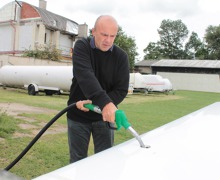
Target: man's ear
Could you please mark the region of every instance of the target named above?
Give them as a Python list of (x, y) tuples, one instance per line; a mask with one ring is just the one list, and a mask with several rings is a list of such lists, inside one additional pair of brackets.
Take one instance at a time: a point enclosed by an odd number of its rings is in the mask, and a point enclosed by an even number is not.
[(95, 28), (92, 28), (92, 34), (94, 37), (95, 33)]

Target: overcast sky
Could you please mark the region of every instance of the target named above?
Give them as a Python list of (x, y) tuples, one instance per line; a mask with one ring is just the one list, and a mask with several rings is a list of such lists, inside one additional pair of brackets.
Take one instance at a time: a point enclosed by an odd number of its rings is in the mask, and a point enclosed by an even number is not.
[[(142, 60), (143, 54), (143, 49), (146, 48), (149, 42), (156, 42), (159, 38), (157, 31), (163, 19), (177, 20), (180, 19), (187, 27), (190, 33), (193, 31), (197, 33), (201, 39), (204, 36), (206, 28), (210, 25), (216, 26), (220, 25), (220, 0), (135, 0), (131, 1), (127, 0), (47, 0), (47, 10), (70, 19), (80, 24), (87, 23), (90, 30), (92, 28), (97, 17), (103, 14), (109, 14), (115, 17), (125, 33), (135, 39), (138, 49), (138, 53), (140, 54), (139, 59)], [(23, 0), (26, 2), (36, 6), (39, 6), (39, 0)], [(0, 7), (12, 1), (8, 0), (0, 0)]]

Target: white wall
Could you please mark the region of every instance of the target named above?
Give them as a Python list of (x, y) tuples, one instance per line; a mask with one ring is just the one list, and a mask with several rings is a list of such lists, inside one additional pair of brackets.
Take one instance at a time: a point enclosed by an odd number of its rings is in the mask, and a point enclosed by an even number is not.
[(173, 86), (173, 89), (180, 90), (189, 90), (196, 91), (215, 92), (220, 92), (220, 75), (218, 74), (202, 74), (184, 73), (174, 73), (168, 72), (170, 73), (164, 72), (158, 72), (157, 74), (162, 76), (164, 78), (168, 78), (171, 82)]
[(72, 61), (70, 60), (63, 61), (65, 60), (57, 61), (46, 60), (31, 58), (33, 57), (23, 57), (8, 55), (0, 55), (0, 67), (6, 65), (15, 65), (20, 66), (18, 65), (35, 66), (72, 66)]
[(4, 25), (2, 25), (4, 24), (0, 25), (0, 51), (11, 51), (13, 50), (14, 36), (14, 32), (13, 27), (8, 24)]
[(19, 29), (20, 27), (19, 32), (19, 45), (18, 50), (27, 50), (32, 49), (34, 48), (33, 39), (32, 41), (33, 37), (33, 25), (31, 24), (25, 24), (25, 26), (20, 26)]
[(16, 6), (15, 7), (15, 2), (12, 2), (7, 4), (1, 8), (0, 9), (0, 22), (12, 20), (17, 20), (17, 16), (16, 16), (15, 12), (18, 12), (18, 8), (20, 7)]
[(59, 49), (62, 50), (62, 54), (65, 55), (70, 55), (70, 49), (72, 48), (73, 40), (70, 38), (71, 37), (60, 33), (59, 44)]

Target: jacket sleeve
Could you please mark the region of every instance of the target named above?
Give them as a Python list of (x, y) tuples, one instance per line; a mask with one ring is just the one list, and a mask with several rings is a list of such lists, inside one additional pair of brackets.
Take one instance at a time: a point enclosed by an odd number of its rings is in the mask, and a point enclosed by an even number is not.
[(129, 80), (129, 70), (128, 57), (126, 53), (122, 53), (121, 56), (120, 58), (119, 56), (119, 62), (118, 62), (116, 75), (114, 87), (113, 87), (112, 91), (108, 92), (109, 97), (111, 98), (115, 105), (117, 105), (123, 101), (123, 100), (126, 96), (128, 92)]
[(102, 109), (107, 103), (112, 102), (111, 98), (107, 95), (106, 91), (102, 88), (99, 82), (96, 77), (92, 67), (91, 58), (90, 46), (88, 42), (83, 40), (79, 40), (75, 43), (74, 47), (73, 58), (73, 70), (74, 76), (76, 79), (83, 93), (86, 98), (92, 100), (93, 103), (97, 105)]

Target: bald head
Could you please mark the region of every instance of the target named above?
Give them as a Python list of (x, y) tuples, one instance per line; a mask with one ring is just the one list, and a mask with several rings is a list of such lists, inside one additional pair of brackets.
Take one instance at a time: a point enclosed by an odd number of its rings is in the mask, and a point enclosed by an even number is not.
[(95, 23), (94, 28), (98, 27), (100, 23), (101, 25), (103, 22), (106, 23), (112, 23), (110, 24), (114, 25), (118, 27), (118, 24), (115, 18), (109, 15), (102, 15), (98, 17)]
[(118, 24), (116, 20), (112, 16), (108, 15), (103, 15), (99, 17), (98, 17), (96, 21), (93, 29), (92, 30), (92, 34), (95, 40), (95, 44), (97, 48), (103, 51), (107, 51), (111, 48), (113, 44), (118, 31)]

